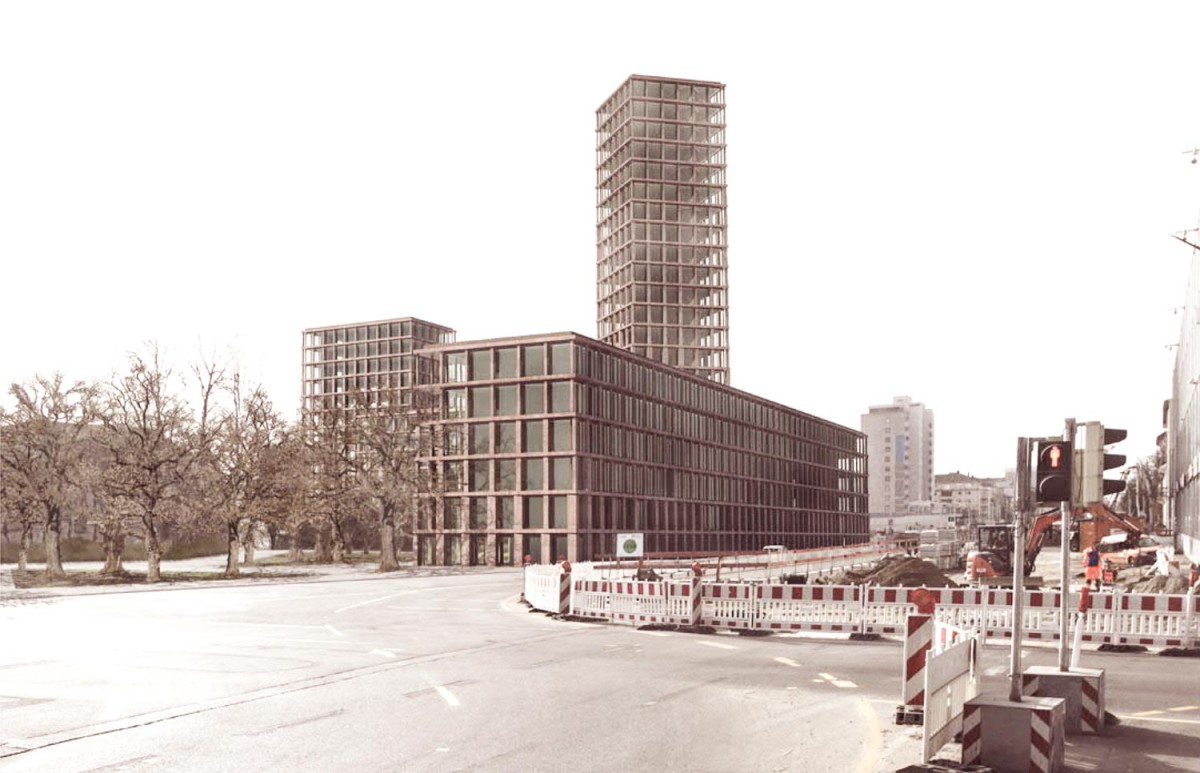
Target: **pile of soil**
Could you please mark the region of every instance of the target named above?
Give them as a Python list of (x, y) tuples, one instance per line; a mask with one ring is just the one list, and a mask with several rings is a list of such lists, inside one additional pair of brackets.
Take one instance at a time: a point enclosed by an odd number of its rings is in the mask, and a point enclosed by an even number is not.
[(949, 579), (944, 573), (931, 563), (919, 558), (910, 556), (887, 556), (868, 569), (859, 571), (851, 570), (838, 571), (821, 581), (823, 584), (840, 585), (871, 585), (891, 587), (959, 587), (957, 583)]
[(1163, 576), (1158, 573), (1142, 579), (1124, 583), (1126, 590), (1137, 593), (1153, 593), (1186, 594), (1189, 588), (1186, 577), (1179, 575)]

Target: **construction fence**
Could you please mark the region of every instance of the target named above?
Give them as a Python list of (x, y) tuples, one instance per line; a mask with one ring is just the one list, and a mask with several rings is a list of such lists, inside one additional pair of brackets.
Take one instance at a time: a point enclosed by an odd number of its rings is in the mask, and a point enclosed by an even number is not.
[[(907, 615), (917, 612), (913, 588), (845, 585), (797, 585), (750, 581), (710, 582), (696, 576), (657, 580), (603, 579), (591, 566), (576, 567), (566, 574), (559, 565), (535, 565), (524, 568), (524, 600), (541, 611), (630, 625), (660, 624), (702, 626), (728, 630), (904, 635)], [(1115, 589), (1090, 594), (1091, 607), (1083, 617), (1083, 641), (1095, 644), (1189, 647), (1200, 641), (1200, 601), (1194, 588), (1186, 594), (1138, 594)], [(992, 639), (1011, 640), (1013, 633), (1013, 590), (984, 588), (921, 588), (934, 602), (937, 621), (977, 632), (982, 643)], [(1022, 623), (1024, 641), (1055, 641), (1059, 638), (1060, 592), (1056, 590), (1025, 590)], [(1080, 594), (1071, 592), (1067, 611), (1073, 616)]]

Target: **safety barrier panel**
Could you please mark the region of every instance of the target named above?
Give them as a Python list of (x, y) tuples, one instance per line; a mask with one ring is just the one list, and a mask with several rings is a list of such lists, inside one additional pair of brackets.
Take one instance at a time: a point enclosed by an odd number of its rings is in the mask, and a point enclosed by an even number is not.
[[(559, 565), (525, 567), (524, 599), (537, 609), (636, 625), (654, 623), (707, 626), (737, 630), (836, 632), (905, 635), (907, 615), (918, 611), (910, 598), (914, 588), (901, 588), (732, 582), (697, 582), (697, 578), (651, 581), (594, 579), (596, 573), (563, 573)], [(1188, 647), (1200, 640), (1200, 600), (1194, 588), (1187, 594), (1136, 594), (1115, 590), (1091, 594), (1091, 606), (1082, 617), (1082, 641), (1094, 644), (1135, 644), (1165, 647)], [(1012, 639), (1012, 589), (930, 588), (922, 591), (934, 601), (937, 621), (977, 631), (982, 641)], [(1025, 590), (1023, 610), (1023, 636), (1025, 641), (1056, 641), (1059, 636), (1059, 591)], [(1070, 594), (1068, 609), (1076, 609), (1078, 594)]]
[(859, 619), (862, 606), (861, 588), (856, 586), (791, 585), (757, 585), (754, 590), (757, 612), (752, 627), (763, 630), (834, 632), (855, 633), (859, 631)]
[(975, 630), (936, 622), (934, 628), (932, 647), (927, 651), (924, 674), (923, 751), (923, 763), (930, 763), (937, 752), (963, 730), (963, 716), (966, 703), (978, 693), (975, 665), (977, 654), (977, 641)]

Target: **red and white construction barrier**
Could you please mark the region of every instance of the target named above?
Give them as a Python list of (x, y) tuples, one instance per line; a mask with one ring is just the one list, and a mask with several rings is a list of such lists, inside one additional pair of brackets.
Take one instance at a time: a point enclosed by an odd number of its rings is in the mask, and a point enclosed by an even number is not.
[(788, 585), (760, 585), (754, 590), (758, 613), (754, 627), (761, 630), (856, 633), (859, 629), (858, 615), (862, 605), (860, 588), (853, 586)]
[(902, 705), (906, 708), (923, 706), (925, 695), (925, 677), (926, 655), (933, 647), (934, 633), (934, 615), (911, 614), (907, 617), (903, 657)]

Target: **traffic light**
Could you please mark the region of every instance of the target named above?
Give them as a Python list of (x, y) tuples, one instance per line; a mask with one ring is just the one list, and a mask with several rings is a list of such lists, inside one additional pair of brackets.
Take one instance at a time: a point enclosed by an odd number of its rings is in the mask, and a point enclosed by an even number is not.
[(1071, 497), (1073, 449), (1073, 442), (1054, 439), (1043, 439), (1036, 442), (1036, 475), (1034, 488), (1036, 501), (1044, 503), (1069, 501)]
[(1105, 496), (1123, 491), (1127, 487), (1123, 480), (1112, 480), (1104, 478), (1104, 471), (1123, 466), (1126, 462), (1126, 455), (1105, 453), (1105, 447), (1123, 440), (1128, 436), (1126, 430), (1121, 429), (1105, 428), (1100, 422), (1087, 422), (1080, 425), (1078, 431), (1082, 448), (1081, 455), (1081, 462), (1076, 482), (1076, 504), (1089, 505), (1102, 502)]

